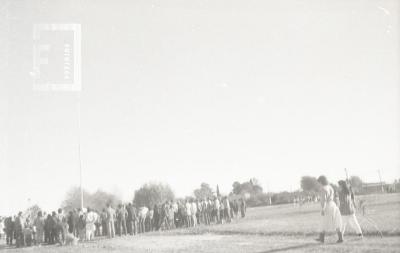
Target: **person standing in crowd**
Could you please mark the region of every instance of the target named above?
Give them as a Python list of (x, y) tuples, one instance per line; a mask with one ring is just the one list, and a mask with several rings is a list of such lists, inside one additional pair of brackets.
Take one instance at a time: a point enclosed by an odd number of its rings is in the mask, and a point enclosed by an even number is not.
[(15, 228), (15, 221), (14, 221), (12, 216), (10, 216), (6, 218), (4, 222), (5, 227), (6, 241), (6, 245), (12, 245), (13, 243), (14, 234)]
[(69, 227), (68, 222), (66, 217), (64, 216), (61, 222), (61, 226), (62, 232), (61, 231), (62, 236), (62, 240), (61, 242), (63, 246), (66, 243), (67, 237), (69, 233), (68, 234)]
[(72, 234), (74, 233), (75, 226), (74, 222), (73, 211), (69, 211), (67, 218), (68, 228), (68, 232)]
[(102, 236), (106, 236), (108, 235), (107, 228), (107, 213), (105, 208), (103, 208), (101, 213), (100, 216), (101, 214), (102, 232)]
[(52, 230), (53, 222), (52, 218), (50, 214), (48, 214), (46, 219), (45, 221), (45, 225), (44, 229), (45, 233), (45, 243), (50, 244), (52, 244), (53, 243), (52, 238)]
[(76, 207), (73, 211), (72, 219), (73, 221), (73, 232), (72, 232), (74, 236), (78, 238), (79, 236), (79, 230), (77, 224), (78, 224), (81, 210), (80, 208), (76, 209)]
[(139, 233), (144, 233), (145, 231), (145, 223), (147, 215), (148, 209), (146, 206), (145, 206), (141, 207), (141, 208), (139, 212)]
[(23, 221), (22, 212), (19, 212), (18, 215), (15, 220), (15, 229), (16, 243), (16, 247), (19, 247), (17, 248), (24, 246), (24, 242), (23, 231), (24, 226)]
[(317, 180), (321, 186), (320, 195), (321, 206), (322, 224), (322, 230), (318, 239), (316, 240), (323, 243), (325, 239), (325, 233), (329, 231), (334, 230), (337, 232), (338, 238), (337, 244), (343, 242), (343, 238), (341, 230), (341, 217), (339, 209), (334, 201), (335, 195), (334, 189), (330, 186), (328, 181), (325, 176), (320, 176)]
[(215, 197), (214, 204), (214, 209), (215, 221), (218, 225), (218, 223), (222, 223), (221, 210), (221, 203), (218, 197)]
[(234, 217), (234, 206), (233, 201), (229, 200), (229, 199), (228, 197), (228, 202), (230, 209), (229, 208), (230, 212), (230, 219), (232, 220)]
[(148, 223), (149, 231), (153, 231), (153, 230), (154, 224), (153, 226), (154, 220), (154, 209), (152, 208), (151, 207), (148, 213)]
[(126, 209), (127, 209), (127, 228), (128, 232), (130, 235), (134, 235), (135, 233), (135, 220), (136, 212), (134, 206), (133, 207), (132, 203), (129, 203)]
[(233, 207), (232, 207), (233, 209), (235, 218), (237, 219), (238, 215), (239, 208), (239, 204), (237, 199), (235, 199), (233, 203)]
[(125, 208), (122, 204), (119, 204), (118, 207), (117, 212), (118, 230), (118, 235), (121, 236), (122, 236), (122, 234), (126, 235), (127, 231), (126, 220), (127, 212)]
[(185, 208), (186, 212), (186, 225), (187, 227), (191, 227), (192, 225), (192, 218), (191, 205), (189, 201), (190, 200), (186, 200)]
[(174, 211), (174, 224), (175, 228), (178, 228), (179, 226), (179, 209), (177, 201), (173, 201), (172, 206), (172, 207)]
[(178, 204), (178, 211), (179, 215), (178, 213), (179, 221), (179, 227), (184, 227), (186, 223), (186, 210), (185, 206), (183, 202), (179, 201)]
[(243, 197), (240, 201), (240, 205), (241, 217), (244, 218), (246, 213), (246, 207), (247, 209), (246, 204), (246, 203), (244, 198)]
[(351, 191), (346, 182), (342, 180), (338, 181), (339, 187), (339, 209), (342, 216), (342, 226), (341, 231), (343, 235), (344, 235), (346, 228), (348, 224), (352, 227), (360, 238), (362, 238), (362, 233), (361, 228), (359, 224), (355, 215), (355, 206), (354, 195)]
[(197, 226), (197, 215), (196, 217), (197, 211), (197, 206), (195, 201), (193, 200), (190, 201), (191, 207), (191, 213), (192, 217), (191, 218), (192, 226), (195, 227)]
[(107, 208), (106, 210), (107, 216), (106, 220), (107, 226), (107, 233), (109, 238), (114, 238), (115, 236), (115, 227), (114, 223), (115, 219), (115, 212), (113, 208), (112, 209), (111, 204), (107, 204)]
[(150, 217), (152, 210), (152, 209), (150, 206), (149, 209), (146, 215), (145, 222), (145, 232), (149, 232), (151, 228), (150, 227)]
[(224, 200), (224, 216), (226, 220), (226, 222), (230, 223), (231, 222), (231, 218), (230, 211), (231, 210), (229, 201), (228, 197), (225, 197)]
[(205, 211), (204, 210), (205, 214), (205, 219), (206, 225), (210, 225), (211, 219), (211, 214), (212, 206), (210, 201), (208, 200), (210, 199), (205, 198), (203, 202), (203, 207)]
[(30, 217), (26, 218), (24, 223), (23, 230), (23, 245), (26, 246), (31, 246), (33, 241), (34, 241), (34, 232), (30, 219), (28, 218)]
[(35, 243), (39, 245), (41, 245), (44, 241), (44, 233), (45, 221), (42, 214), (42, 211), (39, 211), (36, 218), (33, 223), (35, 230)]
[(50, 223), (52, 224), (51, 229), (52, 227), (51, 234), (51, 240), (52, 244), (56, 243), (60, 243), (61, 242), (60, 237), (61, 231), (61, 227), (59, 223), (60, 223), (57, 216), (57, 213), (53, 211), (51, 217), (52, 222)]
[(208, 198), (208, 201), (206, 201), (207, 203), (207, 213), (209, 221), (209, 225), (213, 220), (213, 216), (214, 202), (210, 199), (212, 198)]
[(201, 206), (200, 211), (201, 209), (200, 219), (202, 224), (207, 225), (206, 216), (207, 207), (205, 203), (205, 199), (200, 199), (199, 204)]
[(202, 217), (202, 208), (201, 204), (197, 198), (196, 201), (195, 201), (197, 209), (196, 210), (196, 215), (197, 225), (201, 225), (199, 224), (203, 222)]
[(57, 213), (55, 217), (56, 225), (56, 242), (57, 242), (61, 245), (63, 245), (65, 241), (65, 235), (66, 237), (65, 228), (65, 224), (64, 226), (65, 218), (62, 209), (58, 209)]
[(5, 231), (5, 229), (4, 218), (2, 217), (0, 217), (0, 240), (3, 239)]
[(175, 223), (174, 219), (175, 215), (175, 210), (172, 204), (172, 201), (171, 203), (167, 205), (168, 217), (168, 221), (169, 229), (174, 229), (175, 227)]
[(79, 214), (79, 219), (77, 225), (78, 233), (78, 237), (81, 242), (83, 242), (85, 240), (86, 232), (86, 218), (84, 213), (82, 212), (84, 211), (80, 211)]
[(222, 198), (220, 202), (220, 212), (219, 210), (220, 216), (220, 224), (223, 224), (225, 221), (225, 202), (223, 198)]
[(160, 216), (160, 212), (159, 208), (157, 204), (155, 204), (153, 208), (154, 213), (153, 214), (153, 229), (154, 231), (158, 231), (159, 229)]
[(101, 236), (102, 234), (102, 216), (96, 211), (92, 211), (96, 214), (95, 229), (94, 236)]
[(97, 215), (89, 206), (87, 209), (86, 220), (85, 218), (86, 224), (85, 228), (86, 230), (86, 240), (89, 241), (93, 239), (94, 237), (95, 230), (96, 228), (95, 223), (97, 219)]
[(168, 215), (167, 204), (165, 203), (164, 202), (161, 206), (161, 218), (160, 229), (168, 230), (169, 229), (168, 220)]

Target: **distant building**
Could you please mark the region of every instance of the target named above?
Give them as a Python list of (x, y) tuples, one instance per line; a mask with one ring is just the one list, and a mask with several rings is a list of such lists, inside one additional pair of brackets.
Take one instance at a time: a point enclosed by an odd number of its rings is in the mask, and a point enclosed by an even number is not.
[(364, 194), (383, 193), (387, 193), (396, 192), (400, 189), (396, 183), (392, 183), (390, 184), (383, 182), (380, 182), (376, 183), (363, 183), (362, 186), (360, 193), (360, 194)]

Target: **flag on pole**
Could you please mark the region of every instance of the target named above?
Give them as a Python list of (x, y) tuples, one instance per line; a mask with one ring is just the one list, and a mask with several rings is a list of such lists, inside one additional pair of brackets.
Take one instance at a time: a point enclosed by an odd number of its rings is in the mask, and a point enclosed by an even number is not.
[(35, 24), (33, 28), (33, 69), (30, 73), (33, 79), (33, 89), (44, 91), (81, 91), (81, 24)]

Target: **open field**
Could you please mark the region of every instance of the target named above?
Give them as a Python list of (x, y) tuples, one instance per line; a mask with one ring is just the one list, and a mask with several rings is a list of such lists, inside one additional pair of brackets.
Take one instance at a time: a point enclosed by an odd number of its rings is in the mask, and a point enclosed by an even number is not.
[[(253, 208), (249, 209), (245, 219), (236, 220), (229, 224), (209, 226), (209, 227), (202, 226), (190, 229), (182, 229), (164, 232), (154, 232), (132, 237), (128, 236), (114, 239), (102, 239), (72, 247), (49, 246), (18, 249), (2, 249), (8, 252), (55, 252), (59, 253), (74, 252), (117, 252), (223, 252), (254, 252), (258, 253), (279, 252), (400, 252), (400, 194), (390, 194), (386, 195), (372, 195), (363, 197), (367, 202), (366, 216), (358, 215), (361, 226), (365, 234), (364, 239), (358, 239), (349, 228), (345, 236), (345, 243), (336, 245), (336, 235), (328, 235), (326, 244), (320, 244), (314, 241), (318, 233), (319, 221), (319, 204), (306, 204), (301, 207), (289, 205)], [(378, 230), (382, 232), (384, 238), (380, 237)]]

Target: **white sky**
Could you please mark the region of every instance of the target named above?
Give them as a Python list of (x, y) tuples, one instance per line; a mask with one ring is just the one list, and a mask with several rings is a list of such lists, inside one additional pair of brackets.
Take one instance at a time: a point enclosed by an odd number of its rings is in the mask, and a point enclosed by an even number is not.
[(77, 94), (69, 92), (40, 92), (32, 89), (32, 25), (36, 23), (80, 23), (82, 27), (82, 68), (83, 90), (81, 94), (82, 157), (85, 188), (93, 191), (99, 188), (120, 193), (124, 199), (131, 199), (134, 190), (147, 181), (168, 182), (179, 196), (189, 195), (202, 182), (219, 185), (222, 192), (229, 193), (233, 181), (244, 181), (255, 176), (269, 191), (298, 190), (300, 176), (325, 174), (334, 181), (344, 177), (344, 167), (348, 168), (350, 175), (359, 175), (364, 181), (379, 181), (377, 170), (381, 169), (383, 180), (390, 182), (400, 177), (400, 120), (399, 1), (367, 1), (345, 0), (328, 1), (298, 0), (271, 1), (193, 0), (139, 1), (77, 1), (51, 1), (40, 7), (35, 1), (10, 7), (8, 19), (11, 30), (7, 34), (9, 67), (0, 88), (0, 215), (16, 211), (36, 202), (47, 209), (57, 209), (70, 185), (79, 184), (77, 148)]

